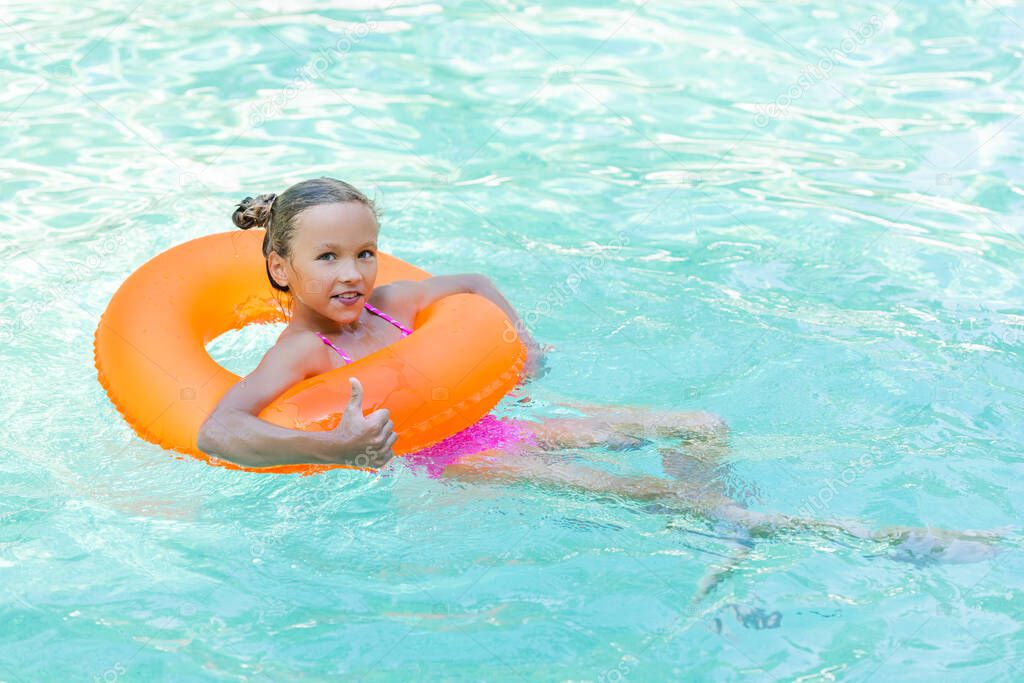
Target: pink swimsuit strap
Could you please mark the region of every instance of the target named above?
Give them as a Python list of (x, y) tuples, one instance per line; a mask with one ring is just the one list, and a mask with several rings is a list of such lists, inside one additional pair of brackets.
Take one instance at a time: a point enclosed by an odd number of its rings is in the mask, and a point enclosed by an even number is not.
[[(363, 306), (373, 314), (382, 318), (400, 329), (402, 333), (403, 338), (412, 333), (412, 330), (406, 328), (397, 321), (374, 307), (367, 302)], [(328, 340), (326, 337), (318, 332), (317, 334), (325, 344), (329, 345), (333, 349), (341, 356), (346, 363), (352, 363), (351, 358), (341, 349)]]
[(405, 337), (412, 333), (412, 330), (406, 328), (397, 321), (373, 306), (367, 302), (364, 305), (367, 310), (376, 315), (391, 323), (402, 331), (402, 336)]

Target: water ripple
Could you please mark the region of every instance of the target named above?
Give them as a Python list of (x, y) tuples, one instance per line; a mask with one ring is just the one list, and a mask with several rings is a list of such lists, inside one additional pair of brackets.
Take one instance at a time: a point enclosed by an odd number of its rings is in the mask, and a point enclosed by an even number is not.
[[(1023, 645), (1011, 625), (1024, 595), (1020, 555), (1010, 535), (993, 562), (968, 545), (946, 557), (974, 561), (954, 569), (924, 561), (933, 541), (914, 537), (900, 549), (869, 547), (810, 533), (746, 545), (700, 520), (576, 494), (426, 480), (402, 468), (376, 479), (335, 472), (312, 478), (241, 476), (168, 454), (136, 438), (109, 405), (91, 369), (91, 335), (108, 299), (128, 274), (156, 253), (187, 239), (228, 228), (234, 202), (315, 175), (341, 176), (372, 193), (384, 209), (382, 247), (436, 273), (483, 272), (489, 274), (553, 351), (552, 369), (521, 414), (542, 414), (545, 391), (580, 400), (714, 411), (731, 423), (733, 448), (719, 474), (726, 489), (751, 506), (864, 524), (997, 529), (1021, 518), (1020, 452), (1023, 222), (1021, 8), (1005, 2), (737, 3), (454, 3), (367, 1), (341, 8), (302, 2), (65, 5), (8, 4), (1, 10), (0, 181), (0, 355), (8, 371), (0, 414), (9, 435), (0, 450), (0, 568), (5, 572), (1, 670), (36, 679), (81, 672), (94, 678), (217, 675), (404, 677), (439, 662), (459, 678), (736, 678), (755, 666), (772, 678), (946, 673), (954, 667), (986, 680), (1006, 678)], [(226, 335), (210, 346), (215, 358), (238, 373), (253, 369), (281, 328), (267, 325)], [(595, 450), (593, 466), (661, 474), (659, 455)], [(714, 561), (735, 564), (685, 623), (677, 619)], [(60, 637), (61, 653), (39, 659), (38, 644)], [(960, 637), (965, 609), (980, 644)]]

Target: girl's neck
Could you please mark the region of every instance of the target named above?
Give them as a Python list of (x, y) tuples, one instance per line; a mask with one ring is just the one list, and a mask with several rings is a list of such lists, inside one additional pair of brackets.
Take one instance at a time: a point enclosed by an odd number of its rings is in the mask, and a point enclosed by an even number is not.
[(292, 314), (289, 322), (290, 326), (323, 334), (357, 334), (363, 329), (361, 308), (358, 316), (351, 323), (340, 323), (324, 316), (311, 309), (299, 301), (293, 301), (292, 308)]

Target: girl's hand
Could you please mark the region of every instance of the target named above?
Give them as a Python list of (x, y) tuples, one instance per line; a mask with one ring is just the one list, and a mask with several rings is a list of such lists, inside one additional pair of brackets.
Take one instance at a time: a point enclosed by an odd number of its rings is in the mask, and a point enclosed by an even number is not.
[(548, 345), (540, 345), (531, 339), (527, 344), (527, 359), (524, 366), (524, 379), (538, 379), (549, 373), (549, 368), (547, 362), (546, 353), (555, 349), (555, 347)]
[(538, 345), (528, 332), (514, 309), (487, 276), (479, 274), (459, 274), (434, 276), (421, 281), (400, 281), (386, 285), (404, 293), (400, 299), (412, 302), (410, 319), (415, 319), (416, 314), (443, 297), (461, 293), (471, 293), (485, 297), (498, 306), (507, 317), (511, 330), (527, 348), (528, 354), (524, 369), (523, 379), (541, 377), (548, 372), (543, 356), (554, 347)]
[(383, 467), (394, 455), (391, 449), (398, 436), (393, 430), (394, 426), (387, 409), (379, 409), (364, 417), (362, 409), (362, 388), (358, 379), (350, 376), (351, 395), (338, 426), (330, 432), (332, 436), (326, 454), (327, 462), (375, 468)]

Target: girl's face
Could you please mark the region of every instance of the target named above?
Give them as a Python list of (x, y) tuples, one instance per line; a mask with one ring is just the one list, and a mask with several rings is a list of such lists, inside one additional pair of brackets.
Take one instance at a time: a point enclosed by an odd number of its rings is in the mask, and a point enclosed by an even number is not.
[(292, 256), (287, 260), (272, 251), (269, 258), (270, 271), (280, 285), (288, 285), (293, 298), (314, 313), (341, 324), (350, 324), (357, 321), (373, 289), (377, 273), (377, 240), (379, 225), (371, 210), (359, 201), (318, 205), (307, 209), (296, 216), (291, 248)]

